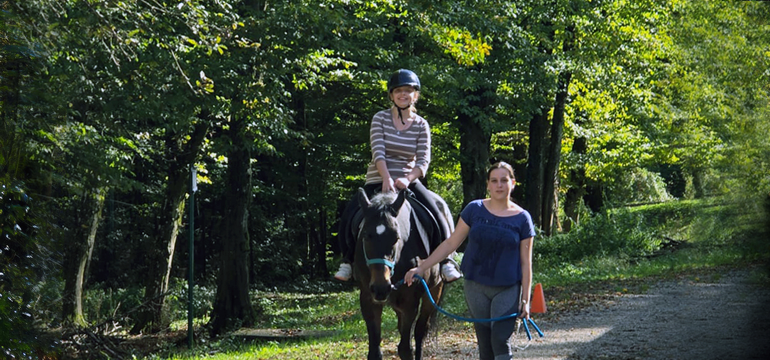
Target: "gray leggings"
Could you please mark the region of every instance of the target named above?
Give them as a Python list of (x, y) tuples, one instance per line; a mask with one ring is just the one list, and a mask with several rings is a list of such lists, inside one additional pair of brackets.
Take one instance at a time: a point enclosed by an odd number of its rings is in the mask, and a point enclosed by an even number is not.
[[(489, 319), (507, 315), (518, 312), (521, 284), (500, 287), (483, 285), (467, 279), (464, 282), (465, 299), (472, 317)], [(478, 347), (480, 360), (512, 360), (511, 337), (515, 329), (515, 318), (492, 322), (474, 322), (474, 326), (478, 343)]]

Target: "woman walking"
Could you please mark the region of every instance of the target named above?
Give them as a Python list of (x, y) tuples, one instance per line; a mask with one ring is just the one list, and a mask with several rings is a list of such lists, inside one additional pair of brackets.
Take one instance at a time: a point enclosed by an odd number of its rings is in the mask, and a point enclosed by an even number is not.
[[(512, 167), (503, 161), (490, 166), (487, 182), (488, 198), (471, 201), (463, 210), (454, 232), (425, 260), (407, 273), (404, 280), (411, 287), (415, 275), (423, 276), (424, 271), (453, 252), (468, 238), (468, 242), (461, 265), (464, 276), (464, 290), (466, 302), (472, 317), (489, 319), (517, 313), (519, 318), (529, 318), (529, 302), (531, 294), (532, 270), (532, 252), (535, 229), (529, 213), (509, 199), (516, 183)], [(512, 360), (511, 337), (515, 329), (515, 318), (505, 320), (474, 324), (481, 360)]]

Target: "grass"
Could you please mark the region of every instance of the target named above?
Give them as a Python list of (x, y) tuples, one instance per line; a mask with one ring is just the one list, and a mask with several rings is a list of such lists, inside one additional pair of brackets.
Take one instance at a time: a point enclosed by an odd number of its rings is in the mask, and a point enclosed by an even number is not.
[[(365, 358), (367, 351), (367, 338), (365, 325), (358, 308), (358, 290), (354, 287), (328, 282), (320, 292), (316, 283), (309, 289), (280, 290), (269, 292), (260, 292), (254, 295), (264, 312), (253, 328), (278, 329), (331, 330), (335, 333), (328, 337), (315, 339), (279, 341), (245, 341), (235, 337), (227, 337), (213, 342), (198, 344), (190, 351), (154, 355), (149, 358), (174, 360), (191, 359), (295, 359), (310, 357), (324, 359)], [(447, 287), (441, 306), (447, 311), (467, 316), (461, 285), (452, 284)], [(390, 308), (383, 310), (383, 345), (392, 345), (399, 341), (396, 316)], [(468, 332), (472, 332), (472, 326), (464, 324), (454, 324), (448, 320), (439, 320), (438, 326), (444, 330), (450, 327), (463, 329)]]
[[(565, 254), (536, 260), (534, 282), (543, 284), (550, 313), (542, 316), (558, 316), (559, 312), (570, 311), (604, 296), (620, 293), (643, 293), (654, 281), (679, 276), (720, 276), (719, 269), (767, 263), (770, 258), (765, 221), (755, 205), (723, 203), (709, 201), (684, 201), (642, 206), (625, 210), (616, 217), (610, 214), (599, 222), (595, 229), (552, 238), (539, 239), (545, 253), (570, 250), (556, 241), (576, 245), (593, 243), (584, 239), (576, 239), (569, 236), (597, 236), (599, 241), (614, 241), (617, 248), (614, 252), (574, 252), (581, 257), (574, 259)], [(325, 282), (297, 288), (255, 293), (255, 300), (265, 310), (255, 327), (268, 328), (318, 330), (335, 330), (335, 335), (318, 339), (295, 341), (273, 341), (245, 342), (232, 337), (197, 345), (193, 351), (153, 356), (158, 359), (289, 359), (312, 358), (324, 359), (365, 358), (367, 347), (366, 330), (358, 308), (358, 292), (356, 288)], [(461, 285), (451, 284), (441, 304), (447, 311), (467, 316)], [(383, 345), (397, 343), (396, 318), (392, 310), (386, 309), (383, 314)], [(440, 319), (441, 328), (472, 334), (472, 325)], [(756, 271), (751, 278), (759, 284), (770, 284), (767, 271)], [(652, 250), (637, 241), (650, 241), (654, 244), (658, 239), (674, 239), (676, 242), (659, 241)], [(628, 236), (623, 239), (608, 239), (601, 236), (618, 236)], [(620, 231), (613, 226), (621, 226), (630, 231)], [(638, 242), (627, 246), (625, 240)]]

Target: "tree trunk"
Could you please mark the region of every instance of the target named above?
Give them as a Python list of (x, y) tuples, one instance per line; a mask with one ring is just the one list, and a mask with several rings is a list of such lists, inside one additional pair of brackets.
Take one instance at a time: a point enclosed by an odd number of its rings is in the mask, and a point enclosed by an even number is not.
[[(585, 194), (585, 180), (586, 174), (584, 165), (579, 161), (579, 168), (570, 171), (570, 180), (571, 185), (567, 191), (564, 203), (565, 220), (562, 225), (565, 232), (569, 232), (572, 228), (572, 225), (579, 223), (578, 213), (580, 202)], [(587, 139), (582, 136), (575, 138), (571, 151), (579, 160), (586, 153), (587, 147)], [(579, 116), (576, 120), (576, 126), (582, 126), (583, 122)]]
[(95, 211), (92, 218), (90, 229), (87, 239), (87, 250), (85, 255), (81, 260), (78, 269), (77, 278), (77, 282), (75, 290), (76, 298), (76, 313), (78, 317), (84, 320), (82, 301), (83, 299), (83, 290), (91, 258), (92, 258), (98, 228), (102, 218), (102, 214), (105, 202), (107, 189), (105, 188), (96, 191), (94, 195), (95, 207)]
[[(489, 165), (489, 157), (491, 137), (491, 130), (485, 124), (488, 120), (481, 118), (475, 118), (465, 112), (460, 112), (458, 116), (460, 127), (460, 153), (461, 175), (463, 186), (463, 207), (473, 200), (486, 197), (486, 170)], [(472, 108), (481, 114), (489, 114), (493, 111), (487, 112), (491, 99), (484, 95), (491, 90), (482, 88), (470, 94), (468, 98), (477, 100), (469, 100), (468, 108)]]
[(224, 220), (223, 239), (220, 268), (217, 283), (217, 290), (211, 316), (211, 334), (217, 335), (240, 326), (249, 326), (253, 324), (255, 315), (249, 298), (249, 265), (250, 243), (248, 229), (248, 211), (251, 195), (250, 144), (245, 134), (246, 130), (245, 120), (237, 119), (230, 122), (230, 129), (226, 132), (231, 142), (228, 157), (226, 203)]
[(461, 126), (460, 148), (461, 177), (463, 185), (463, 207), (472, 201), (486, 196), (486, 167), (489, 163), (489, 151), (490, 135), (486, 134), (479, 124), (467, 115), (461, 114), (459, 118)]
[[(164, 198), (155, 226), (153, 240), (147, 250), (146, 256), (148, 267), (148, 272), (145, 279), (145, 293), (144, 297), (148, 306), (137, 315), (137, 322), (130, 332), (134, 334), (147, 330), (154, 333), (164, 329), (171, 322), (165, 314), (165, 294), (168, 290), (170, 271), (176, 241), (184, 212), (185, 204), (184, 198), (188, 176), (180, 171), (185, 168), (183, 164), (172, 163), (168, 176)], [(176, 147), (167, 147), (170, 151)]]
[(319, 223), (317, 229), (321, 229), (319, 231), (315, 231), (314, 235), (315, 243), (315, 256), (316, 258), (315, 262), (316, 276), (321, 277), (327, 277), (329, 272), (326, 262), (326, 245), (328, 241), (326, 236), (327, 222), (327, 216), (326, 209), (322, 206), (318, 208), (318, 213)]
[(586, 192), (583, 198), (586, 204), (592, 212), (599, 212), (603, 207), (604, 194), (603, 193), (603, 187), (601, 182), (592, 181), (588, 181), (586, 185)]
[(693, 197), (696, 199), (700, 199), (704, 198), (706, 193), (705, 189), (704, 176), (705, 171), (701, 168), (694, 168), (690, 171), (692, 178)]
[(0, 75), (3, 79), (4, 85), (0, 97), (0, 119), (2, 119), (2, 124), (0, 127), (0, 168), (12, 178), (18, 178), (23, 167), (23, 162), (18, 160), (25, 158), (21, 152), (24, 145), (17, 132), (16, 125), (19, 115), (18, 111), (22, 88), (21, 84), (22, 72), (22, 60), (9, 57), (2, 60), (3, 67), (0, 71)]
[[(106, 189), (98, 189), (94, 193), (86, 192), (83, 196), (83, 204), (82, 209), (87, 209), (93, 213), (85, 216), (90, 220), (90, 225), (82, 224), (73, 234), (72, 241), (65, 249), (64, 273), (65, 283), (62, 310), (62, 317), (67, 323), (82, 327), (87, 325), (82, 307), (83, 291), (88, 267), (93, 251), (98, 227), (100, 223), (105, 200)], [(81, 229), (89, 229), (87, 236)], [(77, 218), (85, 221), (84, 217)]]
[[(569, 96), (569, 86), (571, 81), (572, 73), (570, 70), (562, 70), (559, 75), (550, 134), (551, 138), (549, 144), (548, 157), (544, 173), (544, 182), (542, 222), (542, 227), (545, 234), (550, 236), (553, 232), (552, 226), (558, 226), (558, 220), (555, 218), (558, 213), (559, 167), (561, 159), (561, 151), (566, 104)], [(573, 50), (575, 25), (568, 25), (565, 33), (570, 35), (562, 43), (562, 52), (567, 55)]]
[(542, 228), (546, 236), (553, 233), (554, 218), (558, 208), (557, 197), (559, 179), (558, 172), (561, 159), (561, 150), (563, 134), (565, 108), (568, 96), (569, 88), (569, 84), (572, 76), (571, 72), (562, 72), (559, 77), (558, 87), (551, 125), (551, 137), (549, 142), (548, 157), (544, 171), (542, 213)]
[[(294, 216), (286, 223), (295, 222), (299, 223), (295, 225), (298, 230), (298, 238), (304, 240), (303, 271), (307, 274), (314, 275), (316, 266), (314, 260), (315, 259), (317, 231), (315, 217), (313, 213), (310, 209), (314, 207), (314, 199), (320, 198), (319, 194), (313, 192), (324, 191), (315, 184), (311, 185), (310, 176), (311, 169), (310, 150), (308, 146), (300, 145), (299, 149), (301, 152), (300, 156), (298, 174), (300, 177), (297, 184), (301, 187), (295, 191), (299, 194), (302, 193), (302, 202), (297, 205), (302, 216)], [(296, 94), (293, 98), (293, 106), (295, 111), (294, 122), (297, 125), (300, 132), (312, 132), (308, 125), (308, 120), (305, 112), (306, 106), (303, 94)]]
[[(209, 121), (206, 119), (197, 123), (189, 141), (185, 141), (185, 134), (170, 134), (166, 140), (166, 153), (165, 158), (169, 165), (167, 172), (167, 181), (164, 197), (154, 229), (154, 240), (147, 248), (146, 260), (149, 268), (145, 281), (145, 300), (148, 305), (137, 316), (135, 325), (131, 330), (132, 335), (147, 330), (154, 333), (166, 329), (170, 323), (165, 298), (168, 288), (177, 238), (184, 214), (185, 204), (185, 195), (189, 189), (188, 183), (189, 177), (189, 166), (194, 160), (200, 150), (209, 128)], [(200, 117), (205, 118), (209, 114), (203, 113)]]
[(545, 152), (547, 140), (547, 109), (543, 108), (540, 113), (534, 114), (530, 122), (529, 131), (530, 138), (528, 147), (529, 151), (528, 156), (525, 186), (526, 186), (525, 196), (526, 208), (529, 212), (536, 227), (542, 226), (542, 205), (543, 201), (542, 197), (544, 186), (544, 176), (543, 155)]
[[(766, 238), (770, 237), (770, 193), (768, 193), (764, 200), (765, 219), (765, 238)], [(766, 264), (766, 269), (770, 270), (770, 264)]]

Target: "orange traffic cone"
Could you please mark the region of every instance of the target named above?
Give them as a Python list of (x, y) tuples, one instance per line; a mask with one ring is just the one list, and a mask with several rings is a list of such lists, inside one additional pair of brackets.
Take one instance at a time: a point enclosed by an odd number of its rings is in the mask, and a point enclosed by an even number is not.
[(547, 309), (541, 283), (536, 283), (532, 297), (530, 309), (530, 313), (546, 313)]

